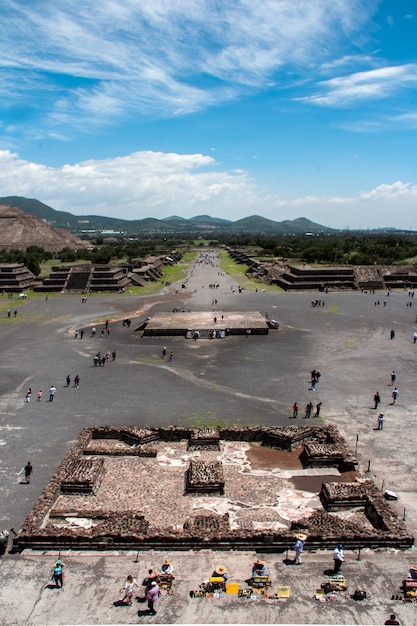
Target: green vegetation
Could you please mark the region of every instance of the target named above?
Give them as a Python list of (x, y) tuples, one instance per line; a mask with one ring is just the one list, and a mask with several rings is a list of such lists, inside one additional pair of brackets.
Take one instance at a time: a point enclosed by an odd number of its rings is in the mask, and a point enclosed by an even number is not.
[(256, 278), (250, 278), (245, 272), (248, 270), (246, 265), (239, 264), (232, 259), (226, 251), (220, 251), (220, 258), (221, 260), (220, 265), (221, 269), (229, 275), (243, 288), (249, 290), (254, 290), (258, 288), (275, 291), (282, 290), (276, 286), (270, 286)]

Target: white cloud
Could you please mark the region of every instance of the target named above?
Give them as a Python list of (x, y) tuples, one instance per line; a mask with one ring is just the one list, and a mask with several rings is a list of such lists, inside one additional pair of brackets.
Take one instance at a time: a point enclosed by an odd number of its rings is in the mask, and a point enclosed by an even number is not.
[[(267, 88), (281, 79), (277, 73), (283, 68), (311, 66), (312, 61), (320, 63), (332, 57), (341, 39), (351, 37), (367, 23), (378, 5), (377, 0), (319, 0), (310, 3), (303, 0), (277, 0), (220, 2), (210, 0), (87, 0), (81, 3), (70, 0), (38, 0), (32, 8), (12, 0), (3, 0), (2, 59), (0, 63), (8, 78), (2, 93), (3, 102), (12, 105), (26, 95), (26, 105), (37, 108), (43, 126), (74, 125), (79, 128), (113, 122), (115, 116), (131, 116), (137, 114), (163, 116), (195, 111), (219, 102), (228, 101), (249, 90)], [(28, 100), (30, 91), (37, 95)]]
[(327, 107), (339, 106), (343, 107), (351, 105), (355, 101), (387, 97), (402, 88), (411, 87), (415, 88), (417, 84), (417, 64), (405, 64), (407, 65), (385, 67), (334, 78), (318, 83), (322, 90), (310, 96), (297, 99), (301, 101)]

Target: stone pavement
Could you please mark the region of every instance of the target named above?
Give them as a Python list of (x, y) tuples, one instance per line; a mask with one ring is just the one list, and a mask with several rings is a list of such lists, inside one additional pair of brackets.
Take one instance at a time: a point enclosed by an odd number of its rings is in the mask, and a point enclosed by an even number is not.
[[(322, 420), (336, 425), (358, 456), (362, 470), (381, 487), (395, 491), (400, 498), (394, 505), (401, 519), (404, 515), (411, 530), (417, 533), (417, 500), (415, 496), (415, 470), (417, 346), (412, 342), (416, 309), (405, 305), (410, 301), (406, 291), (390, 294), (328, 293), (324, 307), (311, 307), (311, 300), (319, 294), (246, 291), (240, 293), (233, 281), (214, 266), (201, 265), (191, 271), (185, 289), (174, 284), (152, 298), (113, 295), (91, 296), (85, 305), (78, 296), (50, 296), (47, 302), (38, 296), (19, 303), (17, 319), (6, 320), (7, 299), (0, 317), (2, 360), (0, 367), (0, 526), (17, 530), (84, 425), (249, 424), (289, 424), (293, 401), (298, 401), (302, 409), (309, 400), (322, 401)], [(45, 589), (54, 555), (10, 554), (0, 560), (1, 606), (6, 606), (0, 624), (137, 623), (144, 620), (166, 623), (253, 623), (382, 624), (392, 610), (398, 613), (402, 624), (415, 624), (415, 606), (392, 601), (409, 566), (417, 562), (414, 549), (403, 553), (386, 551), (348, 555), (345, 571), (351, 593), (357, 587), (369, 591), (369, 597), (362, 605), (351, 600), (336, 606), (311, 599), (332, 559), (328, 552), (306, 553), (302, 568), (285, 567), (283, 554), (265, 556), (274, 563), (274, 580), (290, 584), (294, 592), (289, 601), (252, 601), (241, 598), (190, 599), (188, 593), (222, 559), (238, 582), (246, 578), (254, 555), (245, 553), (209, 554), (202, 552), (171, 555), (179, 575), (175, 596), (161, 599), (157, 618), (138, 617), (135, 609), (113, 607), (112, 603), (133, 562), (132, 555), (64, 555), (68, 566), (67, 589), (63, 592)], [(259, 311), (281, 321), (281, 328), (264, 337), (235, 337), (211, 341), (188, 341), (183, 338), (143, 338), (134, 328), (155, 311), (166, 312), (178, 305), (198, 310)], [(385, 430), (377, 432), (372, 397), (378, 389), (382, 399), (380, 408), (385, 414)], [(117, 360), (97, 369), (93, 364), (94, 353), (116, 349)], [(141, 577), (149, 566), (157, 566), (166, 555), (143, 555), (139, 559)], [(30, 485), (21, 484), (23, 467), (29, 458), (36, 469)], [(92, 337), (89, 329), (94, 325), (101, 331), (106, 319), (110, 319), (111, 335)], [(395, 370), (400, 397), (392, 407), (390, 371)], [(310, 372), (313, 368), (321, 370), (322, 378), (315, 391), (310, 391)], [(81, 388), (65, 387), (66, 374), (81, 376)], [(175, 354), (170, 364), (160, 359), (163, 346)], [(58, 387), (54, 403), (45, 402), (51, 383)], [(31, 404), (23, 402), (28, 386), (34, 389)], [(74, 340), (75, 329), (86, 328), (83, 339)], [(38, 389), (44, 391), (44, 400), (38, 404), (35, 400)], [(133, 320), (130, 329), (121, 326), (126, 316)], [(397, 332), (394, 341), (389, 338), (391, 328)], [(217, 290), (207, 287), (219, 283)]]

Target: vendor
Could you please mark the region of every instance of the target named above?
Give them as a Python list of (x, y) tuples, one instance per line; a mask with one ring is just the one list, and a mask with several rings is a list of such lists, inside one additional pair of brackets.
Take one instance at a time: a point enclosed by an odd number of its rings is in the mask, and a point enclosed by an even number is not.
[(170, 561), (169, 560), (165, 560), (161, 567), (159, 574), (162, 575), (172, 575), (173, 573), (173, 567)]
[(411, 567), (408, 573), (408, 578), (410, 578), (414, 580), (417, 580), (417, 565), (415, 565)]
[(252, 567), (252, 577), (259, 576), (266, 576), (267, 574), (266, 562), (259, 559), (254, 562), (254, 563)]
[(227, 581), (228, 577), (228, 575), (226, 567), (222, 565), (216, 567), (212, 574), (212, 577), (223, 578), (223, 581)]

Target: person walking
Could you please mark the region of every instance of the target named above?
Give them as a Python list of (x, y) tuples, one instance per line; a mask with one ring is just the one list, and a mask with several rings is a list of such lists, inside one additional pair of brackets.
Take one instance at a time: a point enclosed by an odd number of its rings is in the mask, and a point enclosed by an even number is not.
[(43, 394), (42, 390), (39, 390), (37, 394), (37, 401), (40, 402), (42, 400)]
[(337, 574), (340, 570), (345, 559), (344, 556), (343, 550), (343, 546), (342, 544), (338, 544), (334, 550), (333, 552), (334, 570), (334, 574)]
[(395, 330), (393, 329), (391, 329), (390, 334), (390, 338), (391, 340), (395, 339)]
[(77, 374), (74, 379), (74, 387), (77, 387), (77, 389), (80, 385), (80, 376)]
[(71, 378), (70, 375), (67, 375), (66, 380), (66, 386), (69, 387), (71, 382)]
[(381, 401), (381, 398), (379, 392), (377, 391), (374, 396), (374, 409), (378, 409), (377, 408)]
[(56, 394), (56, 387), (53, 385), (52, 385), (49, 390), (49, 401), (52, 402), (53, 402), (55, 394)]
[(311, 402), (309, 402), (306, 406), (305, 410), (305, 414), (304, 418), (307, 419), (311, 418), (311, 415), (313, 407), (313, 403)]
[(30, 461), (28, 461), (24, 468), (25, 478), (26, 485), (27, 484), (29, 484), (33, 473), (33, 467)]
[(314, 416), (315, 418), (319, 418), (320, 417), (320, 413), (322, 404), (322, 402), (320, 402), (316, 404), (316, 411)]
[(156, 581), (152, 581), (146, 597), (148, 606), (148, 611), (150, 615), (156, 615), (156, 612), (154, 606), (160, 595), (160, 590), (159, 586)]
[(396, 380), (396, 373), (397, 372), (393, 371), (391, 373), (391, 385), (395, 385), (394, 384)]
[(31, 401), (32, 392), (32, 388), (29, 388), (27, 391), (26, 396), (25, 398), (27, 403), (30, 403)]
[(112, 352), (112, 361), (114, 362), (116, 359), (116, 352), (114, 349)]
[(377, 428), (377, 430), (383, 430), (384, 428), (384, 414), (382, 413), (380, 413), (378, 417)]
[(392, 405), (394, 405), (399, 396), (399, 393), (396, 386), (392, 392)]
[(63, 568), (65, 567), (65, 563), (64, 563), (59, 559), (55, 562), (54, 566), (52, 578), (54, 579), (56, 587), (59, 588), (63, 589), (64, 587), (64, 581), (63, 583), (64, 575)]
[(299, 410), (299, 405), (296, 401), (293, 406), (293, 413), (292, 417), (297, 419)]
[(295, 553), (294, 564), (297, 565), (301, 565), (301, 555), (303, 551), (304, 547), (305, 540), (307, 539), (307, 535), (304, 533), (298, 533), (294, 536), (296, 537), (296, 541), (293, 548)]
[(134, 579), (132, 575), (128, 575), (125, 582), (124, 586), (120, 589), (120, 593), (124, 593), (124, 595), (119, 598), (120, 603), (126, 601), (132, 606), (134, 595), (135, 597), (135, 590), (138, 586), (136, 579)]

